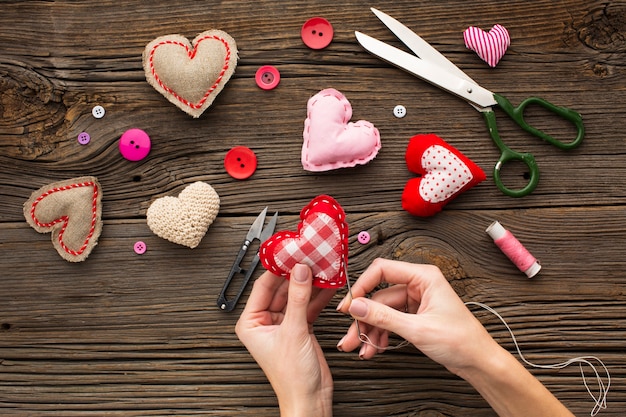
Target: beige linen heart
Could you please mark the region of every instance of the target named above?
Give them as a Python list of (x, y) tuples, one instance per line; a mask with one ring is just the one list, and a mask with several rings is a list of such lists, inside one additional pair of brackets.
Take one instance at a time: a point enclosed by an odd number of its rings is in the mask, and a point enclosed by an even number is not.
[(218, 194), (211, 186), (203, 182), (198, 181), (188, 186), (176, 197), (168, 196), (156, 199), (147, 210), (147, 223), (150, 229), (158, 236), (171, 242), (192, 248), (197, 247), (208, 230), (209, 226), (213, 223), (219, 211), (220, 201)]
[(102, 197), (102, 191), (100, 185), (95, 177), (88, 176), (70, 179), (49, 184), (32, 193), (31, 197), (24, 205), (23, 210), (26, 221), (39, 233), (46, 233), (51, 232), (53, 245), (59, 254), (66, 260), (72, 262), (79, 262), (85, 260), (96, 245), (102, 229), (101, 213), (102, 209), (101, 201)]
[(143, 65), (147, 81), (172, 103), (193, 117), (198, 118), (213, 102), (216, 97), (222, 90), (234, 72), (237, 62), (237, 47), (234, 39), (224, 31), (212, 29), (199, 34), (191, 43), (186, 37), (179, 35), (167, 35), (157, 38), (148, 44), (143, 53)]

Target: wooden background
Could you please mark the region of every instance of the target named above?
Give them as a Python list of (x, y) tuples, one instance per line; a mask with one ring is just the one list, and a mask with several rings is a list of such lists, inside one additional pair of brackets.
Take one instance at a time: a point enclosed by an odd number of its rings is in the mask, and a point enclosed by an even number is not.
[[(354, 280), (376, 256), (440, 265), (462, 299), (487, 303), (508, 319), (528, 359), (543, 365), (582, 355), (596, 355), (606, 362), (612, 377), (605, 416), (623, 416), (626, 409), (626, 295), (626, 209), (626, 99), (626, 2), (606, 0), (466, 1), (397, 0), (393, 2), (329, 1), (169, 1), (131, 2), (99, 1), (2, 1), (0, 9), (0, 415), (99, 416), (277, 415), (275, 398), (267, 380), (233, 333), (242, 306), (230, 314), (217, 309), (216, 299), (248, 226), (263, 207), (280, 212), (278, 230), (295, 228), (301, 208), (317, 194), (331, 194), (345, 207), (350, 225), (350, 275)], [(494, 186), (491, 172), (498, 155), (480, 115), (464, 102), (369, 55), (355, 42), (354, 29), (397, 45), (397, 41), (368, 9), (375, 6), (406, 23), (483, 85), (516, 103), (533, 94), (582, 112), (587, 132), (581, 148), (565, 153), (525, 134), (498, 112), (502, 137), (512, 148), (533, 152), (543, 173), (537, 191), (522, 199), (507, 198)], [(316, 330), (335, 378), (335, 416), (488, 416), (494, 413), (470, 386), (411, 348), (386, 353), (369, 362), (360, 361), (356, 353), (338, 353), (334, 347), (351, 321), (333, 310), (343, 290), (321, 316)], [(146, 83), (140, 59), (144, 46), (157, 36), (179, 33), (191, 38), (209, 28), (223, 29), (237, 40), (240, 60), (234, 76), (202, 118), (195, 120), (170, 104)], [(102, 184), (104, 227), (99, 244), (85, 262), (73, 265), (61, 259), (51, 245), (50, 236), (36, 233), (24, 220), (21, 207), (33, 191), (47, 183), (84, 175), (95, 175)], [(377, 158), (366, 166), (315, 174), (304, 171), (299, 162), (307, 98), (329, 86), (344, 92), (353, 105), (353, 120), (368, 119), (380, 129), (383, 146)], [(434, 132), (481, 165), (489, 179), (449, 204), (442, 213), (427, 219), (415, 218), (402, 211), (399, 198), (410, 175), (404, 163), (404, 151), (411, 135)], [(192, 250), (158, 238), (146, 227), (145, 212), (154, 198), (176, 194), (197, 179), (211, 184), (221, 196), (221, 212), (198, 248)], [(470, 24), (487, 29), (498, 22), (509, 29), (513, 43), (496, 69), (490, 68), (463, 45), (462, 33)], [(543, 263), (541, 274), (529, 281), (503, 256), (483, 230), (498, 219)], [(577, 416), (588, 415), (593, 406), (576, 365), (561, 371), (532, 370)], [(237, 144), (251, 147), (260, 162), (255, 175), (246, 181), (233, 180), (223, 169), (224, 154)], [(120, 135), (132, 126), (148, 131), (154, 145), (149, 156), (136, 164), (123, 159), (116, 148)], [(300, 38), (300, 26), (316, 14), (326, 17), (336, 29), (332, 44), (321, 51), (308, 50)], [(266, 63), (278, 67), (282, 77), (279, 88), (264, 92), (254, 84), (255, 71)], [(566, 140), (573, 132), (542, 112), (529, 109), (531, 122)], [(510, 337), (495, 317), (477, 310), (476, 314), (499, 342), (513, 350)], [(508, 181), (523, 183), (523, 168), (508, 170)], [(135, 241), (145, 240), (149, 251), (140, 257), (132, 251)], [(407, 107), (407, 117), (397, 120), (391, 111), (397, 103)], [(363, 246), (355, 238), (362, 229), (370, 232), (373, 241)], [(93, 138), (88, 146), (80, 146), (75, 138), (84, 130)], [(107, 112), (103, 120), (92, 117), (91, 108), (101, 104)]]

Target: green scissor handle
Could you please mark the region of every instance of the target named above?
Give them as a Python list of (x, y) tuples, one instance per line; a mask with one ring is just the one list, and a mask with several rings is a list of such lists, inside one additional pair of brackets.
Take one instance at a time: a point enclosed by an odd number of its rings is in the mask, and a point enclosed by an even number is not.
[[(582, 121), (582, 115), (568, 108), (560, 107), (540, 98), (530, 97), (515, 107), (503, 96), (494, 93), (494, 98), (503, 111), (525, 131), (563, 150), (569, 150), (579, 146), (583, 139), (585, 130)], [(505, 144), (500, 137), (497, 128), (495, 113), (491, 110), (483, 113), (492, 139), (502, 153), (494, 169), (494, 180), (498, 188), (505, 194), (512, 197), (522, 197), (531, 193), (537, 186), (539, 179), (539, 170), (533, 155), (529, 153), (522, 153), (514, 151)], [(541, 106), (575, 125), (577, 132), (577, 136), (573, 141), (566, 143), (560, 141), (526, 123), (523, 114), (526, 107), (531, 104), (536, 104)], [(520, 189), (510, 189), (503, 184), (500, 175), (500, 170), (504, 164), (513, 160), (518, 160), (526, 164), (529, 169), (529, 181), (526, 186)]]

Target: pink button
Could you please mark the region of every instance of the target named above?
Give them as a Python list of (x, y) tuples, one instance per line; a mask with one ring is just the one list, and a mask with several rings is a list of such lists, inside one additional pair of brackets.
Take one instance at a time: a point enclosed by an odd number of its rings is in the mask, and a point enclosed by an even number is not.
[(90, 135), (86, 132), (81, 132), (78, 136), (77, 138), (78, 142), (82, 145), (87, 145), (90, 141)]
[(270, 90), (274, 88), (279, 84), (280, 80), (280, 73), (276, 68), (272, 66), (267, 65), (259, 68), (255, 75), (255, 80), (258, 87), (265, 90)]
[(146, 157), (150, 151), (151, 147), (151, 142), (147, 133), (140, 129), (129, 129), (121, 136), (119, 144), (119, 150), (124, 158), (130, 161), (138, 161)]
[(329, 21), (321, 17), (313, 17), (305, 22), (301, 30), (301, 37), (304, 43), (311, 49), (322, 49), (329, 45), (332, 40), (334, 33), (333, 28)]
[(134, 244), (134, 248), (133, 248), (136, 254), (140, 255), (144, 254), (147, 250), (147, 248), (146, 244), (142, 241), (139, 241)]
[(225, 168), (229, 175), (236, 179), (242, 180), (248, 178), (255, 172), (257, 165), (257, 157), (251, 149), (243, 146), (239, 146), (231, 149), (225, 156), (224, 163)]
[(357, 238), (360, 244), (366, 244), (370, 242), (370, 235), (367, 231), (363, 231), (359, 233)]

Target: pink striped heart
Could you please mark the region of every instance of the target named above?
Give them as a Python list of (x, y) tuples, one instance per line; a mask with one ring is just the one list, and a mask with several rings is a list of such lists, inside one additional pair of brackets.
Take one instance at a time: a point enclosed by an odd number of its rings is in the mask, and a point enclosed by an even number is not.
[(492, 67), (495, 67), (500, 60), (504, 55), (510, 43), (510, 36), (507, 29), (500, 25), (494, 25), (488, 33), (479, 28), (471, 26), (466, 29), (463, 34), (466, 47), (471, 50), (477, 53), (478, 56)]

